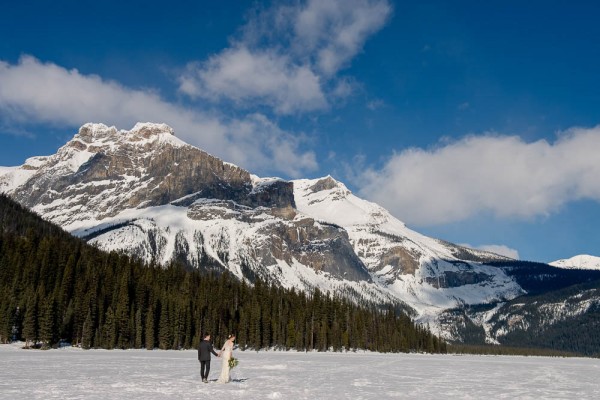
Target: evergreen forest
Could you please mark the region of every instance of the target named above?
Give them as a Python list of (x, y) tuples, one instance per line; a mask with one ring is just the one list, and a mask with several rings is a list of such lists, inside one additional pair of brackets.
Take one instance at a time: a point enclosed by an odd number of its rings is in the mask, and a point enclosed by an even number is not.
[(362, 349), (384, 352), (446, 352), (446, 344), (423, 327), (414, 324), (409, 317), (394, 306), (358, 305), (334, 294), (320, 292), (306, 293), (259, 281), (251, 285), (227, 273), (209, 274), (187, 269), (175, 263), (168, 266), (147, 265), (123, 254), (103, 252), (42, 219), (4, 195), (0, 195), (0, 343), (17, 340), (47, 348), (69, 343), (86, 348), (105, 348), (188, 349), (197, 347), (202, 332), (211, 333), (215, 346), (220, 346), (230, 333), (235, 333), (241, 349), (295, 349), (299, 351), (353, 350)]

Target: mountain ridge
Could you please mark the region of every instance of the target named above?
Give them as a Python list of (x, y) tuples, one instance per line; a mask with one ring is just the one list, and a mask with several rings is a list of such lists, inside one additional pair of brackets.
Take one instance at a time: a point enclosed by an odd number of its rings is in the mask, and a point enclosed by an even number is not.
[[(51, 156), (29, 158), (22, 167), (0, 168), (0, 190), (70, 232), (105, 250), (124, 251), (144, 261), (166, 265), (173, 259), (195, 268), (219, 272), (227, 270), (237, 277), (251, 282), (258, 278), (290, 288), (336, 292), (356, 300), (376, 303), (395, 302), (404, 306), (419, 322), (433, 325), (445, 339), (461, 338), (442, 323), (447, 310), (481, 304), (497, 304), (510, 301), (526, 293), (513, 272), (523, 266), (499, 266), (494, 263), (509, 264), (515, 260), (492, 253), (468, 248), (425, 236), (412, 230), (382, 207), (357, 197), (342, 183), (331, 177), (288, 181), (278, 178), (261, 178), (239, 167), (221, 160), (178, 139), (171, 128), (164, 124), (138, 123), (130, 132), (101, 124), (84, 124), (73, 138)], [(534, 281), (540, 272), (524, 269)]]

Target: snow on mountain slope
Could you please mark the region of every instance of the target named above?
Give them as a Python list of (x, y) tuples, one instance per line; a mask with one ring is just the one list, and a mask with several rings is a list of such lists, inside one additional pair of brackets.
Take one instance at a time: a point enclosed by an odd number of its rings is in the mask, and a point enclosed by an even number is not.
[(353, 298), (363, 297), (378, 302), (393, 301), (394, 297), (371, 281), (368, 273), (349, 247), (346, 252), (333, 252), (340, 246), (332, 246), (329, 242), (344, 243), (344, 232), (299, 214), (287, 219), (273, 214), (272, 210), (244, 207), (228, 202), (200, 199), (188, 207), (170, 205), (125, 210), (113, 217), (104, 219), (100, 226), (91, 221), (70, 225), (73, 233), (108, 251), (126, 251), (147, 261), (164, 264), (177, 259), (197, 268), (208, 270), (227, 270), (242, 279), (253, 279), (258, 277), (270, 282), (275, 282), (287, 288), (311, 290), (317, 287), (324, 291), (344, 293)]
[(559, 268), (572, 269), (596, 270), (600, 270), (600, 257), (598, 257), (587, 255), (578, 255), (568, 259), (564, 259), (558, 260), (548, 264)]
[(519, 285), (501, 270), (481, 263), (507, 258), (498, 255), (465, 248), (427, 237), (409, 229), (382, 207), (355, 196), (341, 183), (329, 176), (321, 179), (294, 181), (295, 202), (299, 211), (316, 219), (339, 225), (347, 231), (355, 251), (378, 282), (395, 296), (415, 308), (421, 319), (429, 321), (442, 310), (466, 304), (478, 304), (513, 298), (523, 293)]
[(37, 169), (47, 161), (47, 157), (33, 157), (26, 160), (24, 165), (16, 167), (0, 167), (0, 192), (7, 192), (12, 191), (22, 185), (34, 175)]

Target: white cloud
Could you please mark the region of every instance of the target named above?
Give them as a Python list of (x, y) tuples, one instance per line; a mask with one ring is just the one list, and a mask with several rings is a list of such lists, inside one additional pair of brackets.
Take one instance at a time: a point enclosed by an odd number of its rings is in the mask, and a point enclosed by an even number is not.
[(180, 84), (180, 91), (193, 97), (201, 97), (213, 100), (219, 100), (225, 98), (247, 105), (258, 101), (273, 108), (280, 114), (288, 114), (296, 110), (305, 111), (324, 109), (327, 105), (318, 77), (306, 66), (293, 64), (288, 58), (271, 51), (252, 51), (244, 46), (226, 49), (217, 56), (213, 56), (204, 64), (195, 63), (187, 65), (187, 73), (179, 78)]
[(514, 259), (519, 260), (520, 258), (518, 251), (507, 246), (503, 245), (496, 245), (492, 244), (476, 246), (472, 246), (468, 244), (462, 244), (462, 246), (468, 247), (485, 251), (491, 252), (497, 254)]
[(299, 10), (293, 21), (295, 35), (303, 52), (314, 53), (314, 62), (317, 69), (323, 74), (327, 76), (335, 74), (347, 63), (360, 52), (367, 38), (379, 30), (387, 21), (392, 11), (392, 7), (387, 1), (359, 0), (334, 0), (328, 1), (310, 0), (307, 5)]
[(335, 0), (325, 1), (311, 0), (294, 5), (278, 5), (255, 14), (242, 30), (243, 34), (227, 48), (203, 62), (191, 62), (179, 78), (179, 91), (194, 98), (199, 97), (213, 101), (230, 100), (235, 104), (244, 107), (260, 105), (271, 107), (277, 114), (288, 114), (326, 109), (333, 98), (351, 95), (352, 87), (347, 81), (336, 79), (335, 74), (347, 65), (361, 50), (367, 38), (382, 28), (391, 14), (391, 6), (387, 0)]
[[(229, 127), (231, 131), (236, 133), (236, 153), (231, 156), (240, 161), (241, 165), (256, 164), (264, 169), (272, 165), (276, 165), (278, 170), (294, 178), (300, 177), (302, 171), (313, 171), (317, 169), (318, 165), (315, 154), (311, 151), (299, 152), (298, 149), (304, 138), (300, 136), (294, 136), (284, 131), (262, 114), (250, 114), (245, 119), (233, 121)], [(253, 151), (257, 146), (257, 142), (261, 145), (263, 151)]]
[[(128, 129), (139, 121), (163, 122), (171, 125), (182, 139), (228, 161), (233, 162), (245, 168), (284, 172), (294, 177), (317, 168), (314, 152), (301, 150), (301, 139), (276, 127), (263, 116), (251, 115), (240, 119), (226, 120), (217, 115), (200, 112), (167, 102), (153, 91), (132, 89), (111, 81), (107, 81), (96, 75), (84, 75), (76, 70), (68, 70), (53, 63), (43, 63), (30, 56), (23, 56), (15, 66), (0, 60), (0, 119), (15, 125), (33, 123), (47, 123), (77, 127), (86, 122), (101, 122)], [(284, 153), (286, 162), (280, 164), (272, 161), (281, 159)]]
[(405, 222), (421, 226), (448, 223), (464, 220), (480, 213), (491, 213), (497, 216), (526, 219), (538, 216), (545, 216), (557, 211), (568, 202), (584, 199), (600, 200), (600, 158), (597, 153), (600, 148), (600, 126), (590, 129), (574, 128), (562, 133), (553, 144), (544, 140), (528, 143), (518, 137), (493, 135), (470, 136), (431, 150), (412, 148), (393, 155), (381, 169), (369, 169), (360, 176), (360, 194), (385, 206)]

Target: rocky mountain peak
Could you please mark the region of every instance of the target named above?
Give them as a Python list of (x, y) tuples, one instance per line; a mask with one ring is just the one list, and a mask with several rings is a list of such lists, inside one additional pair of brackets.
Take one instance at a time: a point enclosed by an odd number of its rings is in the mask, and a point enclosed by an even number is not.
[(318, 180), (308, 189), (314, 193), (321, 191), (334, 189), (338, 187), (339, 183), (330, 175), (327, 176)]
[(81, 126), (77, 134), (74, 139), (78, 139), (86, 143), (92, 143), (92, 142), (114, 136), (117, 134), (117, 130), (115, 126), (108, 127), (107, 125), (99, 123), (87, 123)]
[(180, 145), (186, 144), (177, 140), (173, 140), (175, 135), (173, 128), (163, 123), (152, 123), (148, 122), (144, 123), (139, 122), (130, 130), (119, 130), (114, 126), (110, 126), (100, 123), (87, 123), (82, 126), (74, 137), (67, 145), (73, 147), (79, 150), (88, 150), (94, 152), (100, 151), (104, 146), (119, 143), (153, 142), (159, 140), (162, 136), (166, 140)]
[(343, 183), (336, 180), (330, 174), (328, 176), (314, 180), (296, 180), (295, 184), (306, 196), (310, 196), (315, 201), (323, 201), (328, 199), (330, 200), (339, 201), (344, 199), (353, 194)]
[(162, 123), (152, 123), (148, 122), (144, 123), (138, 122), (133, 128), (129, 133), (141, 136), (141, 137), (148, 138), (154, 135), (165, 134), (175, 135), (173, 128), (166, 124)]
[(65, 226), (83, 218), (98, 220), (115, 215), (126, 209), (164, 205), (174, 202), (186, 206), (201, 198), (228, 200), (252, 207), (294, 207), (293, 185), (278, 179), (256, 188), (248, 171), (217, 158), (176, 138), (173, 129), (166, 124), (138, 123), (130, 130), (121, 130), (102, 124), (89, 123), (82, 126), (74, 137), (54, 155), (41, 160), (19, 180), (6, 178), (5, 186), (18, 201), (44, 215), (51, 220)]

